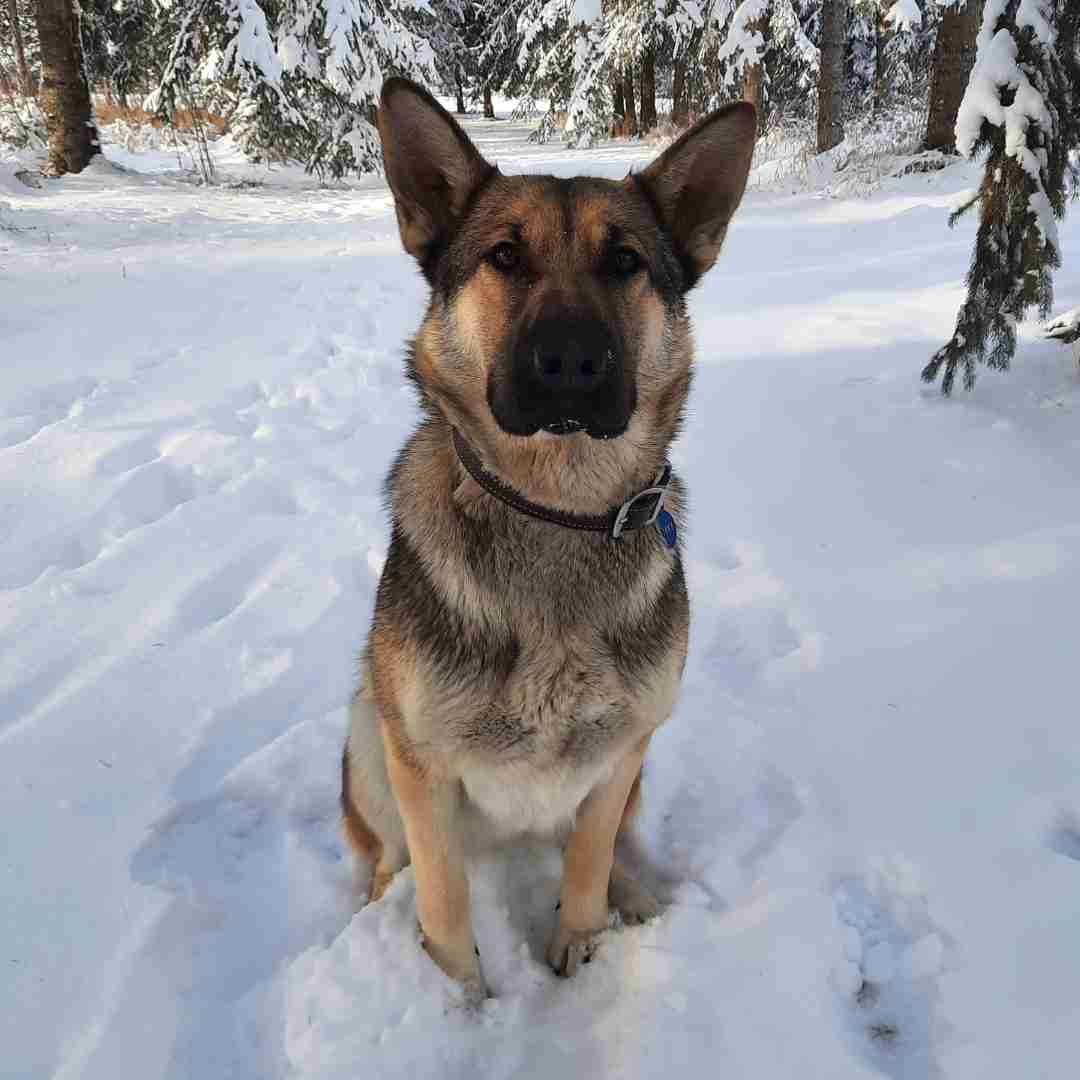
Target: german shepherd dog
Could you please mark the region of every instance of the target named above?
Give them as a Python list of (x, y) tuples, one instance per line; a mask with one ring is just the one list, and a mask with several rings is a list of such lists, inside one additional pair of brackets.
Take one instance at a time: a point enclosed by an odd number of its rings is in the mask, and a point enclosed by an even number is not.
[(344, 751), (342, 803), (347, 838), (374, 871), (368, 895), (377, 901), (397, 871), (412, 862), (423, 945), (437, 965), (476, 998), (486, 993), (471, 924), (465, 856), (484, 838), (539, 832), (564, 842), (564, 859), (557, 922), (547, 956), (556, 973), (570, 975), (590, 957), (594, 937), (608, 925), (609, 904), (631, 922), (657, 914), (657, 904), (614, 854), (637, 809), (643, 759), (652, 734), (672, 711), (687, 651), (688, 601), (676, 534), (684, 511), (684, 490), (665, 462), (691, 382), (692, 343), (684, 296), (713, 264), (746, 184), (757, 126), (752, 105), (734, 103), (701, 120), (642, 172), (621, 180), (503, 175), (483, 158), (456, 122), (424, 89), (394, 77), (383, 86), (377, 123), (403, 246), (418, 262), (431, 289), (430, 302), (408, 358), (424, 416), (390, 471), (386, 487), (393, 528)]

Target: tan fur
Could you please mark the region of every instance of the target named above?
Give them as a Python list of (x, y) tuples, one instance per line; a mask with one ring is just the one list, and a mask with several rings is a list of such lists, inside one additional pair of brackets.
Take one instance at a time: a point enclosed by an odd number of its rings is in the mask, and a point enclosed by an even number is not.
[(448, 779), (428, 774), (401, 753), (399, 740), (388, 732), (384, 724), (386, 756), (391, 782), (404, 823), (416, 878), (418, 915), (425, 934), (425, 946), (436, 962), (450, 976), (461, 981), (478, 980), (480, 973), (469, 913), (469, 887), (466, 872), (462, 832), (455, 825), (457, 794), (456, 785)]
[(596, 933), (606, 926), (608, 909), (607, 893), (614, 855), (616, 833), (625, 813), (630, 793), (637, 781), (649, 737), (647, 736), (619, 760), (611, 777), (591, 791), (579, 808), (564, 852), (564, 870), (560, 898), (560, 919), (549, 960), (557, 970), (566, 965), (563, 950), (572, 937), (585, 933)]

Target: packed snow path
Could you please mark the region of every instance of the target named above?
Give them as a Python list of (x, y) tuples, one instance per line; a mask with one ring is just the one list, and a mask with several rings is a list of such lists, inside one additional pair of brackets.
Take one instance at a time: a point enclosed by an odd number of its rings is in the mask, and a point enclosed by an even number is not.
[[(982, 372), (976, 392), (947, 403), (916, 374), (953, 327), (974, 222), (947, 230), (947, 210), (974, 174), (961, 168), (889, 182), (870, 200), (754, 190), (735, 221), (719, 266), (691, 297), (700, 357), (687, 427), (673, 457), (693, 493), (687, 548), (694, 617), (690, 665), (678, 711), (651, 749), (642, 826), (649, 851), (671, 885), (672, 905), (655, 925), (609, 933), (595, 961), (570, 982), (555, 980), (542, 961), (557, 889), (558, 858), (542, 846), (474, 866), (476, 928), (494, 998), (474, 1015), (417, 947), (411, 873), (354, 917), (336, 803), (338, 758), (354, 657), (364, 637), (387, 535), (379, 483), (417, 413), (402, 376), (402, 344), (419, 319), (425, 288), (399, 245), (387, 190), (377, 181), (329, 191), (280, 171), (255, 188), (198, 188), (166, 174), (169, 156), (109, 154), (143, 175), (105, 164), (33, 192), (0, 163), (0, 1050), (3, 1080), (425, 1077), (1054, 1078), (1073, 1076), (1080, 1017), (1080, 745), (1076, 698), (1080, 559), (1080, 380), (1067, 352), (1028, 333), (1010, 376)], [(523, 128), (475, 122), (470, 130), (502, 168), (619, 175), (651, 154), (639, 145), (578, 153), (525, 145)], [(1080, 295), (1080, 217), (1067, 224), (1060, 301)]]

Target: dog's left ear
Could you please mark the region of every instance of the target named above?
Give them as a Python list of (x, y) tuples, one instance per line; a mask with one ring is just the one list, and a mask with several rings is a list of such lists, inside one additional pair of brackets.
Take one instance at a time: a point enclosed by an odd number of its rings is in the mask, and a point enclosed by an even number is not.
[(457, 123), (427, 91), (408, 80), (394, 76), (383, 84), (377, 118), (386, 174), (393, 196), (403, 247), (427, 269), (429, 256), (453, 229), (474, 189), (490, 175), (494, 167), (485, 161)]
[(644, 184), (675, 244), (686, 274), (685, 288), (690, 288), (716, 261), (730, 220), (739, 204), (746, 186), (756, 135), (756, 112), (750, 102), (737, 102), (720, 108), (689, 129), (642, 173), (634, 179)]

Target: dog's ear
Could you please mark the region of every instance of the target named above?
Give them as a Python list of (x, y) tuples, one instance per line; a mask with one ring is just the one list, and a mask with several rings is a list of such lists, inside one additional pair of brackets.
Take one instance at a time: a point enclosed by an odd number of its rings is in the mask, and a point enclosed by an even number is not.
[(747, 181), (756, 135), (756, 112), (750, 102), (736, 102), (723, 107), (701, 120), (685, 133), (635, 179), (644, 185), (675, 243), (687, 277), (686, 288), (691, 287), (714, 263), (719, 253), (729, 222), (741, 200)]
[(428, 92), (406, 79), (395, 77), (384, 82), (377, 117), (386, 175), (394, 197), (402, 244), (423, 265), (456, 223), (474, 189), (493, 171), (455, 121)]

